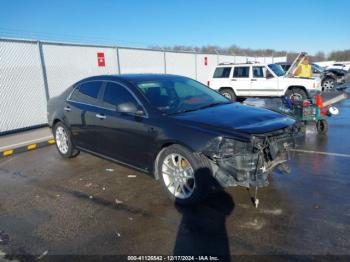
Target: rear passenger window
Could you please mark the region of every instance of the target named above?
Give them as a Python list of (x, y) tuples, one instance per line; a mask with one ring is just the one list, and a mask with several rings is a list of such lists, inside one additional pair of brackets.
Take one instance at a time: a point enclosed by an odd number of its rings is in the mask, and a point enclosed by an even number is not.
[(258, 66), (254, 66), (253, 69), (253, 77), (256, 78), (264, 78), (264, 67)]
[(92, 82), (87, 82), (83, 83), (76, 89), (75, 89), (70, 98), (71, 100), (84, 103), (91, 104), (95, 105), (97, 102), (98, 95), (103, 82), (99, 81), (90, 81)]
[(249, 67), (235, 67), (234, 70), (233, 77), (236, 78), (248, 78), (249, 76)]
[(116, 83), (112, 82), (108, 82), (105, 88), (103, 99), (104, 106), (113, 109), (115, 109), (118, 104), (124, 103), (131, 102), (137, 105), (138, 103), (128, 90), (122, 86)]
[(215, 70), (213, 78), (228, 78), (230, 74), (231, 70), (231, 67), (219, 67)]

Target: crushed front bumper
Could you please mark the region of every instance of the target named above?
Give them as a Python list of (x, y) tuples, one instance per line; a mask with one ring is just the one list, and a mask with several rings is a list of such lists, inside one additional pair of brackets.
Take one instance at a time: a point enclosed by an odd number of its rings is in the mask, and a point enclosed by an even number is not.
[(214, 176), (221, 186), (226, 187), (230, 186), (259, 187), (264, 187), (268, 185), (268, 178), (276, 166), (278, 168), (284, 172), (289, 170), (284, 163), (289, 159), (289, 149), (295, 147), (295, 139), (303, 134), (303, 127), (295, 125), (275, 132), (259, 135), (252, 135), (250, 142), (243, 142), (230, 139), (228, 140), (221, 137), (210, 142), (202, 153), (209, 158), (212, 166)]

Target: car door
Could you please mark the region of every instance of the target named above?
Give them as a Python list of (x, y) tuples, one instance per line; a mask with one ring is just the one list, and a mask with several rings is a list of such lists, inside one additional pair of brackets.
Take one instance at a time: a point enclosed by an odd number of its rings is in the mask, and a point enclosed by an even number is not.
[(250, 96), (250, 83), (251, 85), (250, 78), (250, 66), (235, 66), (233, 70), (233, 72), (231, 80), (232, 86), (237, 96)]
[(101, 94), (103, 81), (87, 81), (77, 86), (72, 93), (65, 103), (64, 110), (65, 121), (69, 126), (72, 134), (73, 140), (76, 146), (95, 151), (97, 147), (96, 130), (97, 119), (95, 117), (98, 106), (98, 99)]
[(267, 67), (263, 66), (252, 66), (251, 91), (250, 94), (252, 96), (277, 96), (279, 91), (278, 88), (278, 80)]
[[(147, 125), (148, 119), (147, 113), (144, 108), (128, 88), (122, 84), (117, 82), (107, 82), (104, 88), (101, 105), (101, 110), (99, 111), (98, 134), (97, 134), (99, 141), (99, 152), (104, 155), (127, 164), (129, 164), (143, 169), (147, 167), (150, 159), (150, 148), (153, 143), (152, 129)], [(132, 103), (145, 113), (140, 115), (129, 113), (118, 112), (117, 106), (124, 103)]]

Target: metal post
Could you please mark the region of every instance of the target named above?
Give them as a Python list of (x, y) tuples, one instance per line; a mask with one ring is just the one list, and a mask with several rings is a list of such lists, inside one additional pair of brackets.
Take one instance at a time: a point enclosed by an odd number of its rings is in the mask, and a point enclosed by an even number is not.
[(44, 83), (44, 87), (45, 91), (46, 99), (48, 101), (50, 97), (49, 94), (48, 84), (46, 68), (45, 64), (44, 55), (41, 42), (39, 41), (37, 41), (37, 43), (39, 54), (40, 60), (42, 71), (43, 79)]
[(163, 53), (164, 67), (164, 74), (167, 74), (167, 70), (166, 69), (167, 65), (166, 60), (166, 52), (163, 48)]
[(217, 56), (217, 64), (219, 64), (220, 60), (219, 55), (219, 51), (217, 50), (215, 50), (215, 52)]
[(196, 81), (198, 79), (197, 72), (197, 55), (195, 52), (195, 69)]
[(121, 74), (121, 68), (119, 54), (119, 49), (117, 45), (115, 48), (116, 49), (117, 63), (118, 68), (117, 73), (120, 74)]

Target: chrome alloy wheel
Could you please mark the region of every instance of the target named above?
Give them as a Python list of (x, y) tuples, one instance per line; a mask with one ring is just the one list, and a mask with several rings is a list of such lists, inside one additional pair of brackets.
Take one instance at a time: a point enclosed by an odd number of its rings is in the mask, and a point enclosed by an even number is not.
[(223, 92), (222, 95), (227, 98), (231, 100), (232, 100), (232, 98), (231, 94), (227, 93), (228, 92)]
[(324, 91), (329, 91), (333, 90), (335, 85), (334, 80), (328, 79), (326, 79), (323, 83), (323, 87)]
[(55, 138), (57, 146), (59, 150), (62, 154), (66, 154), (67, 153), (69, 148), (68, 143), (68, 137), (66, 132), (64, 128), (60, 126), (56, 129), (56, 131)]
[(290, 98), (293, 102), (293, 100), (296, 101), (302, 101), (303, 99), (302, 95), (298, 93), (294, 93), (290, 95)]
[(189, 198), (192, 194), (194, 190), (195, 186), (194, 171), (191, 165), (188, 160), (179, 154), (172, 153), (166, 156), (162, 164), (162, 174), (164, 182), (166, 186), (170, 193), (176, 197), (181, 199), (185, 199)]

